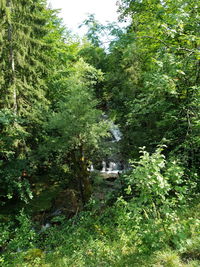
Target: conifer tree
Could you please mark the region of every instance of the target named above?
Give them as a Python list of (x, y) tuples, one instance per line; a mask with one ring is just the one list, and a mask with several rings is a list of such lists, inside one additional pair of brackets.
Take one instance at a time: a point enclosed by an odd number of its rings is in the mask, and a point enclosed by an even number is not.
[(3, 194), (8, 194), (8, 191), (12, 192), (13, 190), (17, 191), (21, 190), (20, 182), (23, 171), (29, 169), (29, 165), (28, 155), (34, 145), (34, 140), (40, 127), (42, 119), (42, 114), (48, 107), (48, 102), (45, 97), (46, 91), (45, 79), (47, 78), (48, 74), (47, 66), (50, 60), (47, 51), (52, 48), (47, 42), (46, 38), (48, 31), (48, 21), (51, 11), (46, 8), (46, 2), (41, 0), (30, 0), (26, 1), (22, 0), (0, 0), (0, 55), (1, 59), (0, 66), (1, 75), (0, 80), (0, 92), (1, 96), (0, 101), (1, 148), (0, 155), (1, 162), (0, 177), (0, 181)]

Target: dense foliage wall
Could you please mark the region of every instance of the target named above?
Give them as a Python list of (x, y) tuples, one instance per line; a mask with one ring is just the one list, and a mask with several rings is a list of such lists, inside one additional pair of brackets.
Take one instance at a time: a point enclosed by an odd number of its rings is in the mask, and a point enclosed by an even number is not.
[[(121, 158), (128, 162), (131, 158), (138, 159), (140, 146), (146, 146), (148, 151), (154, 152), (157, 145), (165, 144), (164, 154), (169, 159), (175, 158), (185, 167), (185, 180), (193, 180), (198, 184), (199, 164), (199, 122), (200, 97), (199, 82), (200, 78), (199, 29), (199, 3), (195, 1), (155, 1), (151, 0), (135, 1), (121, 1), (119, 8), (122, 20), (129, 19), (131, 23), (123, 30), (113, 24), (104, 27), (98, 23), (92, 15), (84, 22), (88, 29), (88, 41), (81, 42), (63, 27), (62, 22), (57, 16), (57, 12), (46, 7), (46, 2), (41, 0), (33, 1), (6, 1), (0, 0), (1, 30), (0, 39), (1, 67), (0, 88), (1, 92), (0, 107), (0, 134), (1, 138), (0, 163), (0, 196), (3, 205), (12, 200), (22, 200), (26, 202), (32, 197), (32, 185), (43, 176), (47, 176), (49, 180), (59, 181), (65, 187), (75, 187), (84, 204), (91, 193), (88, 167), (102, 149), (101, 141), (108, 135), (108, 125), (101, 115), (105, 113), (119, 125), (123, 135), (120, 145)], [(103, 48), (100, 36), (104, 31), (115, 37), (107, 48)]]
[(129, 152), (134, 154), (139, 146), (143, 145), (147, 146), (150, 151), (154, 150), (155, 146), (164, 140), (168, 147), (167, 152), (173, 151), (179, 154), (183, 163), (189, 168), (194, 167), (198, 169), (199, 147), (199, 81), (200, 77), (199, 60), (199, 25), (198, 20), (200, 7), (198, 1), (122, 1), (120, 8), (123, 19), (127, 19), (127, 15), (131, 19), (131, 23), (123, 37), (114, 46), (110, 55), (111, 65), (108, 78), (108, 91), (111, 96), (110, 104), (112, 109), (116, 110), (119, 115), (118, 117), (125, 136), (124, 142), (124, 146), (128, 146)]
[[(57, 16), (57, 12), (46, 7), (46, 1), (2, 1), (0, 6), (1, 16), (1, 71), (0, 88), (1, 92), (0, 107), (0, 127), (1, 141), (0, 162), (1, 166), (0, 173), (1, 195), (2, 205), (10, 199), (27, 201), (32, 196), (31, 185), (40, 178), (40, 175), (48, 175), (54, 179), (64, 180), (67, 185), (69, 173), (77, 176), (77, 186), (83, 188), (82, 180), (88, 179), (87, 165), (92, 154), (97, 149), (100, 138), (107, 134), (106, 126), (101, 121), (101, 112), (96, 109), (98, 103), (95, 99), (94, 88), (97, 82), (102, 80), (102, 73), (83, 61), (79, 53), (81, 46), (80, 42), (63, 27), (61, 21)], [(80, 170), (81, 174), (76, 174), (77, 166)], [(84, 162), (81, 161), (84, 156)]]
[[(119, 6), (120, 19), (130, 21), (129, 25), (122, 29), (114, 23), (103, 26), (91, 14), (83, 24), (88, 27), (87, 39), (81, 40), (66, 29), (58, 17), (57, 11), (49, 8), (45, 0), (0, 0), (0, 233), (0, 253), (0, 262), (6, 266), (34, 266), (46, 266), (46, 262), (52, 261), (53, 266), (96, 266), (97, 262), (102, 266), (199, 266), (199, 236), (200, 226), (198, 209), (200, 186), (199, 178), (200, 134), (200, 27), (199, 23), (200, 5), (198, 0), (165, 0), (122, 0), (118, 2)], [(88, 171), (92, 163), (100, 164), (115, 150), (122, 166), (127, 166), (115, 181), (105, 181), (99, 173)], [(118, 125), (122, 134), (117, 143), (111, 138), (109, 121)], [(165, 248), (170, 251), (162, 255), (158, 263), (154, 253)], [(104, 47), (102, 36), (108, 35), (112, 37)], [(177, 251), (174, 255), (170, 249)]]

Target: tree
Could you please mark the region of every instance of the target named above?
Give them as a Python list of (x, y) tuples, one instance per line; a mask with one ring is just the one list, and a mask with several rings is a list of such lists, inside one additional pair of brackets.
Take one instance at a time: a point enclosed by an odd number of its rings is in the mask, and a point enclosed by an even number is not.
[[(118, 117), (124, 130), (124, 134), (125, 146), (130, 143), (129, 150), (131, 154), (139, 146), (146, 145), (149, 150), (153, 151), (156, 145), (166, 138), (168, 145), (168, 152), (177, 150), (188, 167), (194, 166), (198, 167), (199, 150), (197, 134), (199, 130), (197, 128), (199, 101), (199, 88), (198, 84), (199, 78), (199, 32), (198, 17), (200, 7), (198, 1), (149, 1), (145, 0), (141, 1), (135, 1), (121, 1), (120, 9), (124, 18), (130, 16), (132, 20), (130, 27), (127, 30), (126, 36), (129, 40), (124, 48), (120, 53), (120, 60), (118, 66), (120, 66), (120, 81), (115, 74), (116, 68), (110, 73), (111, 77), (114, 76), (114, 80), (109, 79), (111, 91), (111, 103), (118, 114)], [(117, 102), (121, 98), (115, 97), (117, 92), (121, 97), (122, 106)], [(115, 51), (120, 51), (116, 44)]]
[(83, 205), (84, 205), (90, 194), (89, 174), (88, 169), (96, 151), (99, 147), (101, 138), (108, 135), (106, 123), (102, 121), (102, 112), (96, 108), (98, 103), (95, 99), (94, 94), (94, 86), (98, 80), (102, 79), (102, 73), (80, 59), (74, 66), (73, 70), (67, 79), (62, 80), (62, 96), (56, 106), (53, 113), (48, 120), (45, 127), (47, 134), (45, 145), (41, 147), (42, 153), (40, 154), (45, 155), (49, 160), (53, 154), (54, 156), (54, 162), (61, 166), (66, 166), (67, 165), (75, 181), (76, 187), (78, 186)]
[(45, 39), (48, 28), (48, 12), (45, 1), (22, 1), (24, 0), (15, 1), (9, 0), (5, 1), (1, 0), (0, 4), (1, 42), (1, 61), (0, 66), (2, 75), (0, 81), (1, 98), (0, 100), (1, 116), (0, 120), (1, 126), (1, 149), (0, 153), (1, 165), (1, 177), (0, 181), (2, 190), (1, 194), (10, 198), (15, 190), (21, 198), (25, 198), (22, 188), (26, 181), (22, 181), (22, 174), (24, 170), (31, 173), (30, 166), (29, 154), (35, 143), (37, 130), (40, 128), (44, 111), (48, 109), (48, 102), (45, 95), (46, 89), (45, 80), (48, 76), (47, 66), (50, 60), (45, 50), (52, 48)]

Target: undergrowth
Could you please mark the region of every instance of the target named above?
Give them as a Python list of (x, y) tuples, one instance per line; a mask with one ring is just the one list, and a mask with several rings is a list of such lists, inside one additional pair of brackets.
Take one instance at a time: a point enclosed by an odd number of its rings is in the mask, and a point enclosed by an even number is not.
[(30, 221), (23, 212), (18, 217), (18, 227), (9, 238), (8, 228), (1, 228), (6, 246), (4, 252), (0, 258), (1, 266), (25, 267), (34, 266), (48, 267), (52, 266), (69, 267), (113, 267), (147, 266), (158, 267), (195, 267), (200, 266), (200, 203), (189, 190), (196, 181), (185, 182), (185, 175), (184, 168), (173, 159), (167, 163), (162, 153), (162, 148), (158, 148), (152, 156), (143, 150), (140, 161), (134, 164), (133, 170), (128, 174), (124, 175), (124, 189), (120, 196), (110, 205), (104, 203), (103, 207), (93, 200), (89, 202), (85, 210), (79, 213), (70, 220), (66, 220), (58, 216), (57, 220), (60, 224), (56, 224), (42, 232), (35, 231)]

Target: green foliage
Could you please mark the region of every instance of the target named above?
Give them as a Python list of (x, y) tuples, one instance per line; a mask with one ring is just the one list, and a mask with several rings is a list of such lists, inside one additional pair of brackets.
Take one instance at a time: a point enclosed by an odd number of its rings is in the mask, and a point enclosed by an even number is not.
[[(195, 205), (194, 210), (189, 207), (188, 210), (175, 210), (170, 219), (158, 218), (151, 219), (146, 217), (144, 213), (138, 211), (136, 207), (134, 209), (131, 203), (125, 202), (120, 199), (114, 207), (107, 207), (102, 211), (93, 205), (91, 205), (89, 210), (78, 214), (69, 221), (62, 220), (60, 227), (55, 226), (48, 229), (46, 233), (40, 237), (40, 241), (37, 243), (42, 249), (36, 248), (28, 250), (17, 255), (13, 254), (8, 255), (4, 258), (5, 264), (11, 260), (16, 267), (18, 262), (22, 266), (30, 264), (37, 266), (38, 262), (52, 266), (58, 265), (63, 266), (95, 266), (99, 265), (110, 266), (181, 266), (198, 266), (199, 262), (199, 241), (196, 235), (199, 230), (199, 213), (198, 206)], [(44, 254), (43, 249), (49, 252)]]
[(179, 166), (175, 160), (171, 160), (171, 161), (167, 163), (165, 157), (162, 153), (164, 147), (157, 147), (156, 152), (151, 155), (142, 148), (141, 152), (140, 150), (141, 156), (139, 161), (132, 164), (133, 169), (130, 174), (124, 176), (127, 183), (128, 187), (126, 191), (129, 195), (133, 189), (133, 191), (135, 200), (141, 205), (149, 205), (157, 207), (167, 204), (168, 205), (174, 205), (181, 204), (185, 201), (185, 197), (189, 188), (187, 186), (184, 182), (184, 171), (183, 167)]
[(47, 45), (44, 39), (46, 35), (47, 12), (44, 1), (28, 1), (24, 7), (24, 1), (7, 1), (6, 4), (1, 1), (1, 35), (3, 40), (0, 53), (2, 60), (0, 66), (2, 77), (0, 82), (1, 92), (0, 109), (1, 107), (0, 118), (0, 127), (1, 149), (0, 153), (1, 165), (0, 174), (1, 194), (4, 202), (8, 198), (20, 199), (27, 202), (31, 195), (29, 183), (26, 177), (22, 177), (25, 171), (30, 178), (33, 171), (30, 160), (31, 149), (36, 145), (35, 141), (39, 137), (35, 134), (40, 128), (43, 119), (42, 114), (47, 108), (47, 101), (45, 97), (45, 86), (44, 81), (47, 76), (47, 56), (45, 50)]
[[(200, 94), (199, 85), (200, 74), (199, 55), (199, 3), (195, 1), (179, 0), (175, 1), (135, 0), (122, 0), (119, 4), (122, 19), (130, 18), (131, 22), (125, 31), (112, 24), (102, 27), (91, 14), (83, 24), (88, 27), (87, 41), (80, 42), (65, 29), (56, 11), (46, 8), (46, 2), (42, 0), (30, 1), (0, 1), (0, 42), (1, 68), (0, 87), (1, 97), (0, 106), (0, 198), (3, 208), (0, 228), (1, 232), (0, 245), (4, 253), (0, 258), (0, 262), (6, 266), (177, 266), (199, 266), (199, 215), (197, 206), (195, 212), (191, 207), (200, 190), (199, 176), (200, 172), (199, 165)], [(104, 119), (105, 112), (118, 123), (124, 137), (117, 143), (120, 157), (125, 162), (131, 159), (132, 168), (120, 177), (120, 188), (113, 193), (106, 195), (104, 201), (93, 199), (87, 204), (92, 192), (90, 179), (94, 180), (94, 191), (103, 189), (103, 179), (89, 173), (88, 168), (92, 162), (101, 161), (103, 141), (109, 136), (109, 123)], [(54, 201), (66, 188), (72, 192), (76, 204), (74, 217), (68, 220), (63, 214), (52, 219), (52, 226), (44, 232), (36, 229), (24, 209), (20, 213), (21, 206), (33, 207), (33, 212), (45, 212), (51, 209)], [(112, 36), (109, 49), (103, 49), (101, 38), (108, 33)], [(17, 215), (14, 220), (7, 222), (12, 209)], [(26, 205), (34, 195), (33, 201)]]
[[(41, 146), (40, 151), (43, 156), (46, 154), (49, 158), (52, 153), (56, 153), (57, 161), (60, 166), (61, 161), (66, 164), (70, 164), (67, 159), (67, 157), (71, 157), (79, 152), (82, 153), (79, 157), (83, 157), (91, 161), (91, 157), (98, 148), (102, 138), (108, 135), (108, 128), (107, 123), (102, 120), (102, 112), (96, 108), (98, 103), (95, 98), (93, 88), (98, 80), (102, 80), (102, 73), (86, 63), (81, 58), (74, 66), (69, 77), (61, 81), (63, 89), (62, 96), (59, 97), (59, 101), (56, 105), (55, 109), (51, 115), (47, 117), (47, 121), (44, 128), (47, 133), (45, 140), (45, 146)], [(72, 157), (71, 161), (75, 161)], [(71, 152), (73, 155), (69, 156)]]
[(119, 26), (116, 22), (111, 23), (107, 23), (107, 25), (103, 25), (98, 21), (96, 19), (94, 14), (89, 14), (87, 19), (83, 21), (83, 23), (79, 26), (82, 27), (87, 27), (87, 31), (86, 36), (93, 46), (97, 48), (97, 47), (101, 47), (108, 48), (109, 44), (120, 38), (123, 34), (124, 29), (120, 27)]
[(0, 228), (1, 232), (0, 243), (1, 250), (2, 249), (7, 246), (7, 241), (8, 243), (10, 239), (10, 235), (11, 229), (13, 225), (12, 223), (7, 221), (7, 217), (5, 221), (3, 220), (4, 218), (3, 219), (1, 215), (1, 223)]
[(168, 252), (159, 252), (156, 256), (156, 261), (158, 262), (153, 265), (154, 267), (159, 266), (173, 267), (177, 266), (178, 267), (182, 267), (183, 265), (180, 258), (177, 254), (178, 253), (175, 253), (171, 251), (166, 251)]
[(7, 246), (7, 250), (8, 249), (15, 252), (18, 250), (21, 251), (30, 247), (32, 247), (34, 246), (36, 234), (32, 227), (32, 223), (28, 217), (23, 210), (16, 216), (17, 224), (18, 222), (18, 227), (16, 228), (12, 234), (12, 237)]
[[(20, 261), (22, 267), (25, 262), (36, 264), (45, 264), (67, 266), (94, 266), (98, 265), (111, 266), (137, 266), (142, 264), (142, 266), (159, 266), (159, 263), (168, 266), (198, 266), (199, 254), (199, 242), (197, 234), (199, 231), (199, 210), (196, 205), (194, 209), (184, 206), (187, 195), (187, 191), (183, 183), (183, 169), (175, 162), (167, 162), (162, 153), (164, 148), (160, 147), (151, 155), (142, 149), (142, 154), (140, 160), (134, 163), (134, 169), (124, 176), (128, 187), (126, 191), (127, 195), (119, 198), (113, 206), (105, 206), (102, 211), (102, 206), (93, 201), (87, 206), (87, 210), (75, 215), (72, 219), (67, 221), (61, 216), (56, 218), (52, 221), (59, 222), (61, 227), (53, 226), (47, 229), (45, 235), (33, 232), (31, 228), (30, 222), (23, 212), (18, 218), (20, 225), (15, 232), (15, 237), (8, 244), (8, 248), (15, 250), (19, 247), (27, 249), (37, 243), (37, 247), (50, 251), (45, 257), (41, 250), (36, 249), (37, 253), (31, 251), (27, 251), (23, 259), (24, 252), (14, 262)], [(14, 256), (7, 256), (6, 262)], [(185, 259), (188, 259), (188, 265), (183, 263)], [(168, 252), (163, 252), (164, 247)], [(125, 198), (129, 195), (129, 199)]]
[[(196, 120), (198, 120), (198, 104), (193, 106), (199, 99), (199, 90), (196, 90), (199, 82), (199, 52), (197, 48), (199, 43), (199, 35), (197, 22), (199, 15), (199, 4), (195, 1), (178, 1), (174, 2), (168, 1), (126, 1), (121, 1), (120, 9), (125, 20), (129, 16), (131, 19), (131, 24), (122, 38), (112, 46), (112, 52), (110, 56), (110, 67), (108, 73), (108, 86), (109, 104), (116, 114), (124, 135), (124, 156), (128, 158), (133, 157), (138, 157), (137, 151), (138, 147), (145, 146), (152, 152), (157, 144), (159, 144), (163, 138), (166, 138), (168, 143), (168, 152), (176, 150), (175, 154), (179, 153), (185, 163), (190, 169), (192, 164), (194, 168), (198, 168), (199, 147), (196, 141), (197, 135)], [(128, 149), (126, 146), (128, 142)]]
[[(4, 203), (7, 203), (8, 199), (28, 201), (32, 196), (30, 187), (38, 173), (44, 172), (44, 165), (49, 175), (61, 180), (69, 173), (69, 163), (66, 159), (70, 152), (84, 145), (84, 153), (88, 154), (88, 158), (98, 148), (101, 137), (107, 135), (107, 127), (101, 118), (101, 113), (96, 107), (98, 103), (95, 98), (94, 87), (103, 80), (101, 71), (96, 69), (83, 61), (79, 56), (80, 44), (62, 25), (62, 21), (57, 16), (57, 11), (45, 8), (45, 2), (39, 0), (35, 2), (29, 1), (24, 9), (22, 0), (17, 3), (10, 1), (10, 6), (1, 5), (2, 17), (2, 35), (5, 41), (0, 52), (6, 63), (0, 65), (3, 74), (1, 82), (2, 98), (0, 115), (1, 133), (1, 148), (0, 155), (1, 165), (0, 170), (1, 176), (0, 180), (1, 188), (0, 194)], [(7, 38), (6, 31), (10, 32), (10, 38)], [(30, 17), (30, 10), (34, 11)], [(45, 144), (46, 148), (41, 144)]]

